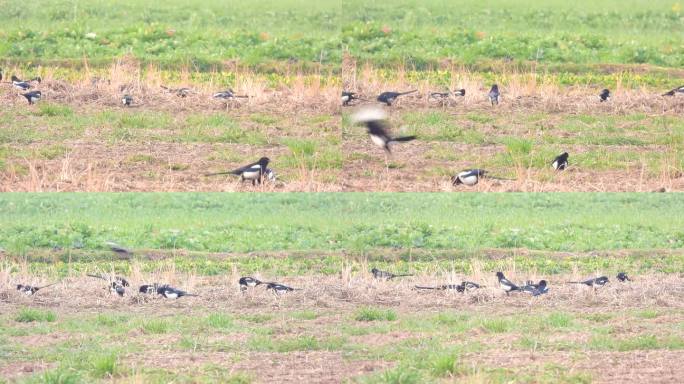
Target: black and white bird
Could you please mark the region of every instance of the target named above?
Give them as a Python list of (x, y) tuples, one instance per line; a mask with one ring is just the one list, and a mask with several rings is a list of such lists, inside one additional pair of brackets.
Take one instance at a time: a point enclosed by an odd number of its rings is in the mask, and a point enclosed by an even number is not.
[(30, 106), (31, 105), (32, 105), (41, 99), (42, 96), (41, 91), (30, 91), (32, 92), (23, 93), (22, 96), (24, 96), (27, 100)]
[(479, 284), (467, 281), (464, 281), (459, 284), (445, 284), (437, 286), (415, 286), (416, 289), (440, 290), (455, 290), (458, 292), (462, 293), (466, 291), (469, 291), (481, 288)]
[(569, 155), (566, 151), (556, 157), (552, 163), (552, 167), (556, 170), (564, 170), (567, 168), (568, 164), (568, 159)]
[(625, 272), (619, 272), (616, 277), (618, 281), (622, 282), (631, 281), (632, 281)]
[(610, 93), (611, 92), (607, 89), (603, 89), (599, 95), (600, 101), (601, 102), (605, 102), (609, 100), (611, 96)]
[(371, 271), (372, 274), (375, 279), (380, 279), (389, 280), (398, 277), (412, 276), (412, 274), (395, 274), (385, 271), (380, 270), (376, 268), (372, 268)]
[(179, 97), (184, 98), (188, 96), (188, 95), (192, 93), (192, 89), (183, 87), (181, 88), (170, 88), (162, 85), (161, 88), (166, 90), (169, 92), (174, 94)]
[(387, 121), (387, 116), (384, 111), (378, 108), (369, 107), (361, 110), (354, 114), (352, 117), (353, 122), (357, 124), (364, 124), (371, 140), (378, 147), (383, 148), (386, 152), (391, 153), (390, 144), (397, 142), (407, 142), (416, 139), (416, 136), (391, 137), (388, 132), (389, 128), (389, 125)]
[(280, 294), (290, 292), (297, 290), (296, 288), (289, 287), (282, 284), (277, 283), (273, 282), (269, 282), (271, 283), (267, 283), (266, 289), (271, 291), (272, 289), (275, 294)]
[(57, 284), (57, 282), (50, 284), (38, 287), (39, 286), (35, 286), (20, 284), (16, 285), (16, 290), (28, 296), (35, 294), (38, 290)]
[(349, 106), (352, 101), (355, 100), (361, 100), (355, 92), (353, 92), (343, 91), (341, 98), (343, 107), (344, 106)]
[(502, 272), (497, 272), (496, 274), (497, 280), (498, 278), (499, 285), (506, 293), (508, 295), (513, 291), (520, 291), (521, 289), (506, 278)]
[(498, 85), (497, 84), (493, 84), (488, 94), (488, 97), (492, 105), (498, 105), (499, 101), (500, 94)]
[(391, 106), (394, 101), (400, 96), (416, 92), (418, 90), (410, 90), (412, 91), (402, 92), (391, 92), (393, 91), (385, 92), (381, 93), (377, 98), (377, 101), (384, 103), (388, 106)]
[(174, 288), (168, 285), (164, 285), (157, 288), (157, 293), (162, 296), (169, 299), (177, 299), (186, 296), (191, 297), (195, 297), (199, 295), (194, 294)]
[(674, 96), (678, 94), (684, 95), (684, 85), (681, 86), (676, 88), (675, 88), (663, 94), (663, 96)]
[(457, 89), (459, 90), (454, 90), (453, 92), (455, 96), (461, 96), (461, 97), (465, 96), (466, 92), (466, 90), (464, 89)]
[(463, 171), (452, 177), (452, 185), (456, 185), (463, 184), (467, 186), (473, 186), (478, 183), (480, 178), (486, 177), (488, 172), (482, 169), (469, 169)]
[(227, 89), (227, 90), (215, 93), (212, 98), (218, 99), (222, 99), (226, 100), (234, 98), (246, 98), (249, 96), (243, 95), (236, 95), (235, 92), (231, 89)]
[(118, 255), (122, 257), (130, 257), (133, 253), (134, 252), (121, 246), (113, 242), (107, 242), (106, 245), (109, 246), (110, 250)]
[[(221, 172), (205, 174), (205, 176), (210, 176), (230, 174), (240, 176), (241, 183), (242, 182), (249, 179), (252, 183), (252, 185), (261, 184), (266, 174), (267, 166), (271, 160), (266, 157), (261, 157), (258, 161), (234, 170), (225, 172)], [(272, 170), (271, 173), (274, 175)]]
[(124, 94), (121, 99), (123, 106), (129, 107), (131, 106), (133, 101), (133, 97), (131, 95), (125, 94)]
[(599, 276), (601, 277), (592, 278), (582, 281), (572, 281), (567, 283), (574, 284), (583, 284), (592, 287), (599, 286), (603, 286), (610, 282), (609, 281), (608, 277), (604, 276)]
[(247, 276), (248, 277), (240, 277), (239, 282), (240, 290), (243, 291), (247, 290), (250, 287), (255, 287), (264, 283), (255, 278)]
[(538, 296), (548, 292), (547, 280), (541, 280), (537, 284), (529, 280), (524, 286), (520, 287), (521, 291), (530, 293), (534, 296)]
[(153, 294), (158, 293), (158, 289), (163, 286), (159, 284), (155, 283), (153, 284), (146, 284), (139, 286), (139, 293), (148, 294)]
[(130, 284), (125, 278), (119, 276), (101, 275), (87, 274), (87, 276), (100, 279), (119, 285), (123, 287), (127, 287), (131, 285)]
[(31, 83), (34, 82), (40, 83), (42, 78), (38, 77), (37, 77), (29, 81), (25, 81), (20, 79), (15, 75), (11, 75), (11, 81), (14, 87), (23, 91), (25, 91), (33, 87)]

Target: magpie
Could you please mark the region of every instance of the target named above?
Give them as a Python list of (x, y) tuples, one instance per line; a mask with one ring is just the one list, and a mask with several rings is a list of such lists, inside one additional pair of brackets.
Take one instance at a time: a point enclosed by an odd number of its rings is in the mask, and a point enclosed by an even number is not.
[(126, 94), (122, 96), (122, 105), (128, 107), (132, 105), (133, 100), (132, 96)]
[(248, 289), (248, 287), (255, 287), (259, 285), (264, 284), (261, 281), (255, 278), (251, 277), (242, 277), (239, 279), (240, 291), (244, 291)]
[(619, 272), (616, 277), (618, 281), (622, 282), (631, 281), (632, 281), (625, 272)]
[(500, 94), (499, 89), (497, 84), (493, 84), (488, 94), (488, 97), (492, 105), (498, 104), (499, 102), (499, 98)]
[(459, 90), (454, 90), (453, 92), (455, 96), (462, 96), (464, 97), (466, 93), (466, 90), (464, 89), (457, 89)]
[(349, 106), (350, 104), (353, 100), (363, 100), (354, 92), (342, 91), (342, 95), (341, 97), (343, 106)]
[(569, 153), (565, 152), (556, 157), (552, 163), (553, 168), (556, 170), (565, 170), (568, 165), (568, 161)]
[(42, 96), (41, 91), (32, 91), (30, 92), (21, 94), (28, 100), (29, 105), (31, 105), (40, 100)]
[(116, 293), (118, 296), (123, 297), (125, 293), (125, 289), (123, 285), (118, 283), (117, 281), (113, 281), (111, 284), (110, 288), (110, 292), (112, 293)]
[(243, 95), (235, 95), (234, 91), (231, 89), (227, 89), (227, 90), (215, 93), (212, 97), (218, 99), (222, 99), (241, 98), (246, 98), (249, 96)]
[(130, 284), (125, 278), (118, 276), (101, 275), (87, 274), (87, 276), (100, 279), (111, 282), (114, 284), (119, 285), (123, 287), (127, 287), (131, 285)]
[(384, 103), (388, 106), (391, 106), (394, 101), (400, 96), (412, 93), (418, 91), (416, 90), (411, 90), (413, 91), (401, 92), (384, 92), (380, 94), (377, 98), (377, 101)]
[(171, 93), (173, 93), (180, 97), (184, 98), (188, 96), (193, 91), (189, 88), (184, 88), (186, 87), (180, 88), (172, 88), (166, 87), (162, 85), (161, 87)]
[(373, 108), (367, 108), (356, 113), (353, 117), (353, 121), (358, 124), (359, 123), (365, 124), (368, 133), (372, 142), (379, 147), (384, 149), (387, 153), (392, 153), (389, 144), (395, 142), (407, 142), (416, 139), (416, 136), (390, 137), (388, 133), (387, 133), (389, 126), (386, 120), (386, 114), (381, 109)]
[(459, 173), (451, 178), (452, 185), (456, 185), (463, 184), (469, 186), (473, 186), (477, 184), (481, 178), (486, 178), (498, 180), (513, 180), (499, 177), (491, 176), (488, 171), (481, 169), (467, 169)]
[(192, 294), (172, 287), (168, 285), (164, 285), (157, 288), (157, 292), (158, 294), (170, 299), (175, 299), (186, 296), (199, 296), (196, 294)]
[(21, 284), (17, 284), (16, 288), (19, 292), (23, 293), (28, 296), (35, 294), (38, 290), (57, 284), (57, 282), (54, 283), (38, 287), (37, 286), (33, 286)]
[(40, 83), (42, 78), (38, 77), (37, 77), (29, 81), (24, 81), (20, 79), (15, 75), (11, 75), (11, 81), (14, 87), (15, 87), (21, 90), (25, 91), (31, 88), (32, 88), (31, 82), (36, 82)]
[(416, 289), (431, 290), (454, 290), (458, 292), (462, 293), (466, 290), (463, 284), (442, 284), (444, 285), (436, 286), (415, 286)]
[(270, 168), (266, 168), (264, 172), (264, 178), (269, 181), (272, 182), (274, 182), (277, 178), (275, 171)]
[(519, 291), (522, 289), (521, 288), (514, 284), (512, 282), (505, 278), (504, 274), (501, 272), (497, 272), (496, 274), (500, 287), (505, 291), (508, 296), (510, 292), (515, 291)]
[(608, 283), (609, 283), (609, 278), (605, 276), (601, 276), (596, 278), (592, 278), (582, 281), (572, 281), (567, 283), (574, 284), (582, 284), (593, 287), (596, 286), (603, 286)]
[(111, 251), (121, 256), (129, 256), (133, 254), (133, 252), (127, 249), (122, 247), (115, 243), (111, 242), (110, 242), (105, 243), (109, 246)]
[(261, 157), (258, 161), (239, 168), (232, 171), (205, 174), (205, 176), (223, 175), (226, 174), (239, 175), (242, 183), (245, 180), (252, 180), (252, 185), (261, 184), (266, 170), (269, 163), (270, 159), (266, 157)]
[(266, 289), (268, 290), (272, 290), (276, 294), (280, 294), (297, 290), (297, 289), (273, 282), (269, 282), (271, 283), (267, 283), (267, 285)]
[(464, 281), (461, 283), (465, 290), (468, 291), (481, 288), (482, 286), (482, 285), (472, 282), (468, 281)]
[(530, 293), (534, 296), (538, 296), (548, 292), (547, 280), (540, 280), (539, 283), (535, 283), (529, 280), (524, 286), (520, 288), (522, 292), (526, 292)]
[(148, 294), (156, 293), (157, 292), (158, 284), (154, 283), (156, 284), (149, 284), (141, 285), (139, 288), (139, 293)]
[(371, 272), (373, 273), (374, 278), (379, 279), (389, 280), (398, 277), (412, 276), (412, 274), (395, 274), (377, 269), (378, 268), (372, 268)]
[(683, 94), (684, 96), (684, 85), (679, 87), (678, 87), (671, 90), (663, 94), (662, 96), (674, 96), (677, 94)]
[(607, 89), (603, 89), (599, 95), (600, 101), (601, 102), (605, 102), (609, 100), (610, 98), (610, 91)]

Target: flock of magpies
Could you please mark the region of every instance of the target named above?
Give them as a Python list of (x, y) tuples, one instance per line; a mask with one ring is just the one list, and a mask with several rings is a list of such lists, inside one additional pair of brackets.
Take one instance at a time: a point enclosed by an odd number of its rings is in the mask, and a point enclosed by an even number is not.
[[(374, 144), (383, 149), (388, 153), (391, 153), (390, 144), (411, 141), (417, 139), (414, 135), (408, 136), (392, 137), (389, 133), (390, 126), (387, 120), (387, 116), (383, 109), (369, 107), (360, 110), (353, 115), (353, 121), (358, 124), (364, 124), (371, 140)], [(475, 186), (482, 178), (504, 180), (511, 180), (490, 175), (485, 169), (466, 169), (453, 176), (451, 180), (453, 185)], [(400, 96), (417, 92), (417, 89), (405, 92), (384, 92), (377, 96), (376, 101), (390, 107)], [(565, 170), (568, 166), (569, 152), (564, 152), (557, 156), (549, 163), (552, 168), (557, 171)], [(433, 92), (428, 96), (432, 99), (445, 99), (451, 97), (465, 97), (466, 89), (457, 89), (453, 91), (441, 92)], [(354, 92), (342, 91), (342, 106), (350, 106), (354, 100), (367, 101)], [(497, 84), (493, 84), (487, 96), (492, 105), (498, 105), (501, 94)], [(666, 92), (661, 96), (674, 96), (678, 94), (684, 95), (684, 85)], [(603, 89), (598, 96), (599, 102), (607, 102), (611, 96), (610, 90)]]
[[(499, 271), (496, 276), (500, 288), (508, 295), (513, 292), (528, 293), (535, 297), (549, 292), (549, 283), (543, 279), (536, 283), (529, 280), (522, 284), (515, 284), (505, 277), (503, 273)], [(138, 294), (149, 295), (157, 295), (169, 299), (176, 299), (187, 296), (199, 296), (164, 284), (155, 283), (139, 285)], [(277, 295), (300, 290), (275, 282), (265, 282), (250, 276), (246, 276), (239, 279), (238, 284), (241, 292), (260, 286), (265, 286), (270, 291)], [(87, 276), (103, 280), (107, 282), (106, 288), (112, 293), (121, 297), (125, 296), (130, 284), (125, 278), (114, 275), (103, 274), (97, 275), (87, 273)], [(451, 290), (461, 293), (472, 291), (486, 286), (470, 281), (463, 281), (459, 284), (444, 284), (433, 286), (414, 286), (418, 290)], [(569, 281), (568, 284), (580, 284), (595, 288), (604, 286), (610, 282), (608, 276), (602, 276), (579, 281)], [(399, 277), (412, 276), (411, 274), (396, 274), (372, 267), (371, 272), (375, 279), (388, 281)], [(52, 286), (58, 283), (54, 283), (44, 286), (35, 286), (19, 284), (15, 287), (18, 291), (28, 296), (34, 295), (41, 289)], [(619, 272), (616, 277), (619, 282), (633, 281), (623, 272)]]

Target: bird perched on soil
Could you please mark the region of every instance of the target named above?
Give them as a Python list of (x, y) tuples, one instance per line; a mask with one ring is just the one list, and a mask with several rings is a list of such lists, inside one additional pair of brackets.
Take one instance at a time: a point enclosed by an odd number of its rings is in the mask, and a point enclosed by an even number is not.
[(157, 288), (157, 293), (162, 296), (169, 299), (177, 299), (186, 296), (191, 297), (195, 297), (199, 295), (194, 294), (174, 288), (168, 285), (164, 285)]
[(394, 101), (400, 96), (416, 92), (418, 90), (410, 90), (412, 91), (402, 92), (396, 92), (390, 91), (381, 93), (377, 98), (377, 101), (384, 103), (388, 106), (391, 106)]
[(131, 286), (125, 278), (117, 276), (87, 274), (87, 276), (104, 280), (109, 282), (109, 289), (111, 293), (115, 293), (120, 296), (123, 296), (125, 293), (125, 287)]
[(13, 75), (11, 77), (11, 81), (14, 87), (19, 89), (23, 91), (25, 91), (33, 87), (31, 83), (36, 82), (40, 84), (42, 78), (38, 77), (28, 81), (20, 80), (17, 76)]
[(520, 287), (521, 291), (530, 293), (534, 296), (538, 296), (548, 292), (547, 280), (540, 280), (536, 285), (533, 281), (528, 281), (524, 286)]
[(468, 291), (481, 288), (479, 284), (467, 281), (464, 281), (460, 284), (445, 284), (437, 286), (415, 286), (416, 289), (439, 290), (455, 290), (462, 293)]
[(361, 110), (352, 116), (353, 122), (357, 124), (364, 124), (371, 140), (378, 147), (383, 148), (386, 152), (391, 153), (390, 144), (397, 142), (407, 142), (416, 139), (416, 136), (391, 137), (388, 132), (389, 126), (385, 112), (377, 108), (366, 108)]
[(271, 290), (276, 294), (281, 294), (294, 291), (298, 289), (290, 287), (278, 283), (272, 282), (269, 283), (268, 282), (266, 288), (267, 290)]
[(599, 95), (600, 102), (605, 102), (609, 100), (611, 96), (610, 93), (611, 92), (607, 89), (603, 89)]
[(28, 100), (29, 105), (33, 105), (34, 103), (38, 101), (42, 98), (42, 94), (41, 91), (32, 91), (30, 92), (21, 94)]
[(225, 100), (235, 98), (248, 98), (248, 96), (244, 95), (236, 95), (232, 89), (227, 89), (227, 90), (215, 93), (212, 98), (219, 99), (223, 99)]
[(632, 281), (625, 272), (619, 272), (616, 277), (618, 281), (622, 282), (631, 281)]
[(28, 285), (20, 284), (16, 285), (16, 289), (20, 292), (23, 293), (28, 296), (35, 294), (38, 290), (57, 284), (57, 282), (46, 285), (40, 287)]
[(684, 95), (684, 85), (682, 85), (667, 92), (662, 95), (663, 96), (674, 96), (679, 94), (680, 95)]
[(497, 84), (493, 84), (488, 94), (488, 97), (492, 105), (498, 105), (499, 101), (500, 94), (498, 85)]
[(582, 281), (572, 281), (567, 283), (574, 284), (581, 284), (586, 285), (592, 287), (603, 286), (610, 282), (609, 281), (608, 277), (604, 276), (599, 276), (601, 277), (592, 278)]
[(187, 97), (187, 96), (193, 92), (190, 88), (184, 88), (186, 87), (180, 88), (172, 88), (166, 87), (162, 85), (161, 88), (166, 90), (171, 93), (173, 93), (177, 96), (183, 98)]
[(486, 178), (498, 180), (513, 180), (494, 176), (491, 176), (488, 171), (481, 169), (467, 169), (459, 173), (451, 178), (452, 184), (455, 186), (461, 184), (468, 186), (473, 186), (477, 184), (481, 178)]
[(569, 154), (565, 152), (556, 157), (552, 163), (552, 167), (556, 170), (563, 170), (567, 168), (568, 164), (568, 160)]
[(133, 100), (132, 96), (126, 94), (122, 96), (122, 102), (123, 106), (130, 107), (132, 104)]
[(239, 279), (240, 291), (244, 291), (248, 289), (248, 287), (255, 287), (259, 285), (264, 284), (261, 281), (255, 278), (251, 277), (242, 277)]
[(371, 271), (372, 274), (375, 279), (380, 279), (389, 280), (398, 277), (412, 276), (412, 274), (395, 274), (385, 271), (380, 270), (376, 268), (372, 268)]
[(352, 101), (355, 100), (361, 100), (356, 93), (353, 92), (343, 91), (341, 97), (343, 106), (349, 106)]
[[(265, 173), (268, 168), (267, 167), (270, 161), (270, 159), (266, 157), (262, 157), (257, 161), (237, 169), (231, 171), (214, 173), (205, 174), (205, 176), (209, 176), (229, 174), (236, 175), (240, 176), (240, 181), (249, 180), (252, 182), (252, 185), (261, 184), (264, 178)], [(270, 172), (274, 175), (273, 171)]]
[(506, 278), (502, 272), (497, 272), (496, 275), (497, 278), (500, 286), (506, 293), (508, 295), (513, 291), (520, 291), (521, 289)]

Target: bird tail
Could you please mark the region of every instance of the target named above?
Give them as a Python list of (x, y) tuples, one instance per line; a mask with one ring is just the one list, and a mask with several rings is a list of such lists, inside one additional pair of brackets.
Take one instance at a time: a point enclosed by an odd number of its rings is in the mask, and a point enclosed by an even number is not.
[(516, 179), (507, 178), (503, 178), (503, 177), (487, 175), (486, 178), (497, 180), (504, 180), (511, 181), (515, 181)]
[(49, 284), (48, 284), (37, 288), (40, 289), (41, 289), (51, 286), (58, 284), (60, 282), (56, 282)]
[(104, 277), (105, 276), (99, 275), (88, 274), (85, 276), (101, 279), (107, 281), (108, 281), (110, 280)]
[(187, 293), (183, 296), (197, 297), (200, 295), (196, 294)]
[(239, 98), (249, 98), (249, 96), (247, 95), (235, 95), (232, 97)]
[(412, 93), (417, 92), (417, 90), (412, 90), (410, 91), (399, 93), (399, 95), (404, 95)]
[(584, 282), (578, 281), (570, 281), (566, 282), (566, 284), (584, 284)]
[(402, 277), (413, 276), (413, 274), (397, 274), (393, 275), (393, 277)]
[(392, 139), (391, 141), (398, 142), (406, 142), (411, 141), (417, 138), (417, 136), (413, 135), (411, 136), (397, 137)]
[(240, 173), (237, 171), (224, 171), (226, 172), (222, 172), (210, 173), (204, 174), (204, 176), (211, 176), (222, 175), (231, 174), (236, 175)]
[(672, 90), (667, 92), (663, 94), (661, 95), (663, 96), (674, 96), (675, 92), (676, 91)]
[(419, 286), (416, 285), (415, 288), (417, 289), (434, 290), (440, 290), (443, 288), (439, 287), (435, 287)]

